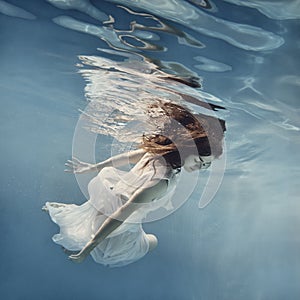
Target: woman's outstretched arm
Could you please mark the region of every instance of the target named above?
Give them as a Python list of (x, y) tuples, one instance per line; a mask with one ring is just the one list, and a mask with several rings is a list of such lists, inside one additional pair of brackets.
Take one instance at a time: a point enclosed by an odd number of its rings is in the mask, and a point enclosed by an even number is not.
[(102, 241), (111, 233), (115, 230), (136, 210), (142, 205), (150, 202), (157, 198), (161, 197), (165, 194), (167, 190), (168, 184), (167, 180), (161, 180), (155, 185), (147, 187), (140, 189), (122, 206), (114, 213), (109, 217), (106, 220), (99, 229), (95, 235), (85, 246), (78, 254), (72, 255), (68, 257), (75, 262), (82, 262), (98, 244)]
[(134, 164), (138, 162), (146, 152), (142, 149), (137, 149), (139, 150), (135, 150), (117, 155), (110, 158), (102, 162), (96, 163), (98, 164), (92, 164), (80, 161), (80, 160), (74, 157), (72, 160), (68, 160), (65, 165), (68, 168), (64, 170), (66, 171), (64, 172), (79, 174), (81, 174), (93, 171), (99, 171), (104, 168), (110, 166), (119, 167), (127, 164), (130, 163)]

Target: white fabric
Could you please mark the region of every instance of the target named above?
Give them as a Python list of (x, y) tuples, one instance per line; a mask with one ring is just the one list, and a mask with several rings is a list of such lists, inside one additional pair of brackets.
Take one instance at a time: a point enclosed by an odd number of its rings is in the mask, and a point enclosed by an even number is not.
[(98, 175), (91, 180), (88, 186), (90, 198), (87, 202), (79, 206), (74, 204), (46, 203), (51, 219), (60, 226), (60, 233), (53, 236), (53, 241), (67, 249), (76, 251), (81, 250), (97, 231), (107, 217), (113, 213), (129, 199), (137, 189), (141, 188), (146, 185), (154, 185), (162, 179), (168, 180), (168, 189), (166, 194), (162, 198), (156, 199), (150, 204), (143, 205), (139, 208), (121, 225), (114, 231), (91, 252), (93, 259), (98, 263), (111, 266), (122, 266), (133, 262), (144, 256), (149, 251), (149, 241), (141, 225), (142, 221), (150, 211), (154, 211), (160, 208), (173, 209), (171, 199), (175, 189), (176, 176), (174, 170), (164, 165), (161, 160), (156, 159), (149, 154), (145, 154), (141, 160), (128, 172), (121, 171), (113, 167), (107, 167), (100, 171)]

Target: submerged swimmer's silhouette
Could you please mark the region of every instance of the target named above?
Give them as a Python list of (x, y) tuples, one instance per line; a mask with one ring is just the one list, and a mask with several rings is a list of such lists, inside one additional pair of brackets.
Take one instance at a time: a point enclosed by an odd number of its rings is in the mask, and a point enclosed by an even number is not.
[[(52, 220), (60, 226), (60, 233), (54, 236), (53, 240), (68, 250), (79, 252), (68, 256), (72, 261), (81, 262), (90, 254), (96, 262), (111, 266), (123, 266), (138, 260), (157, 246), (157, 239), (154, 235), (145, 233), (142, 227), (143, 218), (152, 210), (169, 207), (173, 195), (178, 175), (183, 167), (188, 173), (209, 167), (213, 160), (221, 156), (223, 149), (223, 139), (226, 128), (223, 120), (214, 117), (203, 115), (195, 115), (183, 106), (166, 101), (157, 101), (148, 106), (148, 111), (159, 110), (165, 122), (160, 127), (160, 132), (141, 136), (138, 149), (112, 157), (102, 162), (95, 164), (86, 163), (74, 158), (66, 163), (68, 172), (79, 174), (92, 171), (99, 171), (98, 175), (90, 181), (88, 188), (90, 199), (81, 205), (47, 202), (45, 206)], [(135, 166), (129, 172), (122, 171), (118, 168), (129, 162)]]

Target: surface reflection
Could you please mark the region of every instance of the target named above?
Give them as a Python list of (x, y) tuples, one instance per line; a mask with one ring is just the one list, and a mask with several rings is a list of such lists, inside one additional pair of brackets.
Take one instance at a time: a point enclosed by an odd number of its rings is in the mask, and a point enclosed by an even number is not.
[[(159, 66), (156, 59), (155, 63), (144, 57), (131, 54), (127, 54), (128, 57), (126, 61), (118, 62), (99, 56), (80, 56), (81, 61), (86, 67), (81, 69), (80, 72), (87, 81), (85, 92), (87, 98), (90, 103), (89, 108), (85, 113), (91, 119), (91, 124), (90, 131), (102, 134), (109, 135), (120, 141), (129, 141), (140, 137), (140, 127), (138, 132), (131, 132), (132, 128), (125, 126), (131, 121), (140, 121), (148, 126), (143, 129), (144, 134), (157, 130), (155, 122), (150, 123), (145, 120), (145, 111), (148, 105), (155, 99), (164, 99), (179, 104), (189, 104), (191, 109), (205, 109), (213, 111), (224, 108), (217, 103), (212, 103), (219, 101), (211, 95), (203, 92), (196, 87), (200, 87), (199, 78), (180, 73), (172, 74), (166, 72), (166, 63), (164, 72)], [(114, 51), (114, 54), (122, 55), (122, 53)], [(161, 61), (160, 65), (164, 65)]]
[[(167, 0), (163, 1), (157, 0), (150, 2), (146, 0), (135, 1), (125, 0), (109, 0), (110, 2), (117, 3), (130, 7), (134, 7), (145, 11), (157, 16), (164, 18), (185, 26), (203, 34), (219, 39), (223, 40), (239, 48), (255, 51), (276, 49), (284, 43), (284, 39), (281, 37), (270, 32), (266, 31), (261, 28), (245, 24), (241, 24), (225, 20), (206, 13), (202, 10), (187, 2), (182, 0)], [(94, 10), (98, 11), (98, 9), (91, 7), (90, 3), (86, 0), (66, 0), (62, 1), (52, 0), (47, 0), (52, 4), (62, 8), (75, 9), (90, 14), (90, 12)]]
[(287, 1), (283, 0), (275, 0), (271, 1), (267, 0), (224, 0), (227, 2), (233, 3), (238, 5), (250, 7), (255, 8), (265, 15), (272, 19), (282, 20), (289, 19), (300, 19), (300, 2), (297, 0), (291, 0)]
[(134, 6), (147, 11), (158, 16), (165, 18), (186, 26), (205, 35), (206, 35), (221, 39), (237, 47), (244, 49), (256, 51), (273, 49), (281, 46), (284, 42), (282, 38), (270, 32), (265, 31), (260, 28), (244, 24), (239, 24), (215, 17), (206, 13), (201, 10), (196, 8), (185, 1), (179, 0), (158, 1), (158, 0), (149, 2), (145, 0), (134, 2), (127, 0), (120, 1), (116, 0), (110, 0), (110, 2), (115, 2), (130, 6)]
[(31, 20), (33, 20), (37, 18), (31, 13), (15, 5), (9, 3), (5, 1), (0, 0), (0, 13), (1, 13), (8, 16), (21, 18)]
[(104, 21), (104, 22), (109, 20), (109, 16), (96, 7), (88, 0), (45, 0), (60, 9), (69, 10), (74, 9), (84, 13), (100, 21)]

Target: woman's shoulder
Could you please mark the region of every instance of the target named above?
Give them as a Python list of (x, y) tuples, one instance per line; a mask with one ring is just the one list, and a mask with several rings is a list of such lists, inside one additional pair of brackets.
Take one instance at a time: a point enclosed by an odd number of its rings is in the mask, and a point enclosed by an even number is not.
[(140, 168), (144, 169), (143, 170), (143, 173), (147, 173), (151, 176), (151, 180), (162, 180), (164, 179), (169, 181), (170, 179), (174, 177), (174, 175), (178, 173), (178, 170), (173, 169), (166, 161), (161, 155), (155, 155), (151, 153), (146, 153), (143, 157), (140, 162)]

